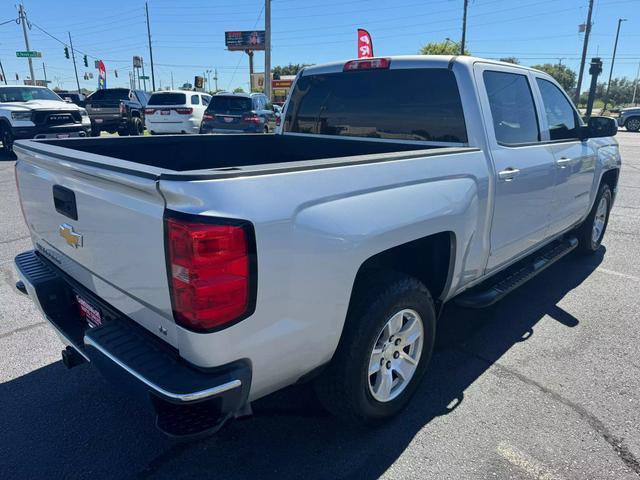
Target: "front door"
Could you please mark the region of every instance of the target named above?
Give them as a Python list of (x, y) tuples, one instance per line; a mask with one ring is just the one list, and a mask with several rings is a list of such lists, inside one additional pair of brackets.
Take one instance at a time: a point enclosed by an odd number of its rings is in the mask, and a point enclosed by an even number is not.
[(476, 80), (479, 85), (481, 103), (485, 118), (492, 118), (487, 124), (488, 142), (496, 174), (493, 216), (491, 231), (491, 249), (487, 267), (488, 272), (505, 264), (537, 246), (545, 240), (549, 223), (556, 171), (554, 155), (548, 146), (542, 143), (539, 122), (531, 87), (532, 76), (522, 69), (491, 65), (476, 66)]
[(543, 128), (548, 132), (550, 149), (553, 153), (556, 166), (556, 178), (553, 199), (552, 213), (550, 221), (549, 235), (555, 235), (573, 226), (586, 216), (589, 210), (591, 202), (590, 194), (595, 180), (595, 171), (597, 156), (595, 150), (585, 141), (579, 140), (579, 130), (581, 123), (576, 111), (564, 92), (557, 86), (549, 80), (536, 75), (535, 79), (543, 106)]

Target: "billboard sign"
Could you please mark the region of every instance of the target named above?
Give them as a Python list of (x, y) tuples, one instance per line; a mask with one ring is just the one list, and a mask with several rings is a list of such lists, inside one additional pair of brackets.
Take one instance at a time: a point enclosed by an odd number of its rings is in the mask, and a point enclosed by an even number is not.
[(255, 50), (265, 50), (265, 30), (259, 31), (253, 30), (255, 31), (233, 31), (225, 32), (225, 44), (228, 50), (232, 51)]
[(142, 64), (142, 57), (138, 56), (133, 56), (133, 67), (136, 68), (141, 68)]

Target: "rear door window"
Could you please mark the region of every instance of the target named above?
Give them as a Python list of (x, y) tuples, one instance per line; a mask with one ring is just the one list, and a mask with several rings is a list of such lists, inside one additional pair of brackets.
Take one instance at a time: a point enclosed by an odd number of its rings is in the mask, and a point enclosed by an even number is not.
[(292, 132), (388, 139), (467, 143), (467, 135), (460, 95), (454, 73), (447, 69), (423, 68), (419, 69), (366, 70), (303, 76), (299, 78), (290, 97), (284, 125), (284, 132)]
[(97, 90), (91, 95), (91, 99), (96, 100), (128, 100), (130, 90), (126, 89), (107, 89), (103, 90)]
[(200, 99), (199, 95), (192, 95), (191, 98), (191, 104), (194, 105), (199, 105), (200, 103)]
[(578, 125), (576, 112), (566, 97), (557, 86), (547, 80), (536, 78), (537, 83), (543, 100), (544, 108), (549, 130), (550, 140), (578, 139)]
[(148, 105), (158, 106), (165, 105), (186, 105), (186, 95), (182, 93), (164, 92), (162, 93), (156, 93), (152, 94), (150, 99)]
[(526, 75), (504, 72), (486, 70), (483, 75), (491, 112), (496, 139), (500, 145), (513, 146), (538, 142), (540, 137), (537, 115), (529, 83)]

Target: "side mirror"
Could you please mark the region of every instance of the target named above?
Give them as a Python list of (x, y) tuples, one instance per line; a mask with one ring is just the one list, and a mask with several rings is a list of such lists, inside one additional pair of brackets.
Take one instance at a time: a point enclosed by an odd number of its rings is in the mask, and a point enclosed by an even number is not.
[(64, 102), (69, 103), (73, 103), (71, 99), (67, 97), (65, 97), (64, 100)]
[(594, 116), (589, 118), (587, 128), (586, 137), (589, 138), (608, 137), (616, 135), (618, 130), (617, 122), (614, 118), (601, 116)]

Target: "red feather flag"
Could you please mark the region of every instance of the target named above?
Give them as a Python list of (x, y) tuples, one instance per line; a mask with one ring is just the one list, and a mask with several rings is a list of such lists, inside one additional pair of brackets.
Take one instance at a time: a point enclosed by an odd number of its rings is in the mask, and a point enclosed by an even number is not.
[(372, 43), (371, 36), (367, 30), (363, 29), (357, 29), (358, 37), (358, 58), (373, 58), (373, 47)]

